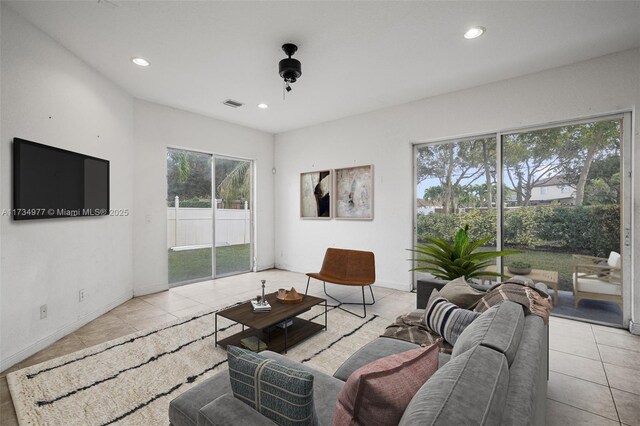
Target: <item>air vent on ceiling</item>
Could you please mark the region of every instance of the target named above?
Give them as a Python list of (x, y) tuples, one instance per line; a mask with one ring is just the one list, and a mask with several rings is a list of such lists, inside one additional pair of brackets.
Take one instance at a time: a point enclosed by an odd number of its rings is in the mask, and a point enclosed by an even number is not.
[(232, 100), (233, 99), (228, 99), (224, 101), (223, 104), (230, 107), (237, 108), (243, 106), (244, 104), (238, 101)]
[(97, 2), (99, 5), (103, 5), (113, 9), (116, 8), (120, 7), (119, 6), (115, 1), (111, 0), (97, 0)]

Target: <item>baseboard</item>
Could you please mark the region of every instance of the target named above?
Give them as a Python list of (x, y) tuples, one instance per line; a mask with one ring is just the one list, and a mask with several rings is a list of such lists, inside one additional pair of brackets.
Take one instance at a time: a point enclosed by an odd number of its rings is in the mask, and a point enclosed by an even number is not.
[(408, 292), (411, 291), (411, 285), (406, 283), (388, 282), (389, 281), (376, 280), (375, 285), (376, 286), (388, 288), (396, 290), (404, 291)]
[(276, 268), (277, 267), (273, 264), (269, 264), (271, 265), (257, 265), (256, 268), (256, 272), (264, 271), (267, 270)]
[(137, 297), (169, 290), (170, 287), (166, 284), (162, 284), (164, 285), (156, 285), (148, 286), (140, 288), (134, 288), (133, 293), (133, 297)]
[(640, 335), (640, 323), (636, 323), (632, 321), (630, 321), (629, 324), (629, 329), (630, 333), (636, 335)]
[(92, 312), (86, 314), (80, 317), (75, 321), (66, 325), (60, 329), (46, 337), (22, 349), (14, 354), (0, 360), (0, 371), (3, 371), (24, 360), (52, 344), (63, 337), (73, 332), (89, 322), (95, 319), (123, 303), (132, 298), (132, 292), (129, 291), (122, 294), (111, 302)]
[[(411, 285), (407, 283), (389, 282), (391, 281), (375, 280), (374, 290), (375, 286), (388, 288), (391, 289), (403, 291), (407, 291), (407, 292), (411, 291)], [(296, 270), (287, 269), (282, 266), (278, 266), (278, 264), (268, 269), (272, 268), (284, 271), (305, 274)]]

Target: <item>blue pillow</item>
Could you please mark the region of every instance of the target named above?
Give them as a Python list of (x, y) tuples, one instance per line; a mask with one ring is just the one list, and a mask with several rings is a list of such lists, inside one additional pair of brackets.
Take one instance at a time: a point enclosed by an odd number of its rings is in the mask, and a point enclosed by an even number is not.
[(231, 386), (234, 396), (277, 424), (289, 426), (294, 425), (317, 425), (313, 399), (313, 386), (314, 378), (311, 373), (290, 368), (261, 355), (238, 347), (228, 346), (227, 349)]

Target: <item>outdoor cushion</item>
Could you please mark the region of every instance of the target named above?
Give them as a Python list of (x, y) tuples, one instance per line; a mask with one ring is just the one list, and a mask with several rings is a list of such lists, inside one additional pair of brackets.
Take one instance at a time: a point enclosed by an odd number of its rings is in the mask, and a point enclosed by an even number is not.
[(350, 376), (338, 397), (335, 414), (333, 421), (333, 426), (361, 425), (366, 426), (398, 424), (407, 406), (415, 394), (438, 369), (438, 356), (440, 343), (439, 341), (425, 348), (419, 348), (381, 358), (358, 369)]
[(405, 411), (399, 424), (401, 426), (428, 425), (499, 425), (509, 386), (509, 369), (507, 361), (503, 354), (480, 345), (453, 359), (435, 373), (416, 394)]
[[(620, 254), (614, 251), (611, 251), (609, 257), (607, 261), (608, 266), (612, 267), (613, 268), (621, 268), (621, 264), (622, 260)], [(621, 276), (619, 269), (618, 271), (611, 271), (611, 276), (614, 278), (620, 278)]]
[(447, 283), (443, 288), (439, 290), (439, 294), (450, 302), (464, 309), (471, 309), (487, 292), (477, 290), (471, 287), (466, 281), (464, 277), (459, 277)]
[(613, 268), (620, 268), (621, 266), (621, 255), (615, 251), (611, 251), (609, 257), (607, 261), (608, 266), (609, 266)]
[[(594, 278), (587, 278), (579, 277), (579, 291), (582, 292), (602, 294), (613, 295), (622, 295), (621, 291), (622, 289), (620, 284), (615, 284), (607, 282), (606, 281)], [(574, 290), (576, 285), (576, 273), (574, 273), (573, 276)]]
[(457, 340), (452, 352), (452, 359), (480, 344), (500, 352), (506, 356), (509, 365), (511, 365), (518, 350), (524, 324), (524, 314), (522, 306), (516, 303), (507, 300), (492, 307), (483, 313), (464, 330)]
[(317, 424), (313, 400), (313, 390), (314, 376), (307, 372), (287, 367), (274, 360), (241, 348), (229, 346), (227, 350), (231, 388), (235, 397), (279, 425), (310, 425)]
[(433, 290), (426, 309), (425, 320), (427, 327), (444, 338), (449, 343), (454, 346), (458, 337), (468, 325), (480, 315), (480, 313), (462, 309), (453, 303), (449, 303), (446, 299), (440, 296), (438, 290)]

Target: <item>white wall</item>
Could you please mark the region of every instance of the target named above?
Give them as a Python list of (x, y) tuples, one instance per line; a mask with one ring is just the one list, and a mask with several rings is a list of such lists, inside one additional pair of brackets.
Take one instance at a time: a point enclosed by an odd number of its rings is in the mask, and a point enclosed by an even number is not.
[[(13, 222), (10, 216), (4, 215), (0, 217), (1, 245), (1, 360), (0, 371), (39, 350), (78, 327), (132, 296), (132, 217), (69, 218)], [(12, 138), (18, 137), (110, 160), (111, 208), (133, 208), (133, 99), (46, 35), (3, 6), (1, 30), (1, 88), (2, 94), (0, 147), (2, 192), (0, 202), (2, 209), (11, 209), (11, 157)], [(40, 320), (39, 306), (48, 304), (48, 318)], [(85, 302), (78, 302), (78, 291), (85, 289)]]
[[(519, 127), (631, 109), (640, 104), (640, 50), (636, 49), (564, 67), (440, 96), (277, 135), (275, 153), (277, 173), (276, 177), (275, 250), (277, 267), (300, 272), (316, 271), (320, 267), (325, 249), (331, 246), (371, 250), (376, 253), (378, 284), (408, 290), (411, 280), (407, 248), (412, 246), (413, 189), (412, 184), (412, 143), (464, 135), (474, 135)], [(365, 164), (374, 164), (374, 220), (369, 222), (351, 221), (316, 221), (299, 219), (299, 173)], [(640, 255), (640, 150), (637, 125), (634, 133), (635, 151), (635, 254)], [(640, 266), (635, 269), (634, 323), (640, 322)]]
[(178, 147), (210, 153), (254, 160), (256, 173), (255, 186), (257, 197), (255, 204), (257, 270), (272, 268), (274, 264), (273, 240), (274, 200), (273, 180), (274, 137), (270, 134), (199, 115), (143, 101), (136, 100), (134, 106), (136, 168), (134, 182), (135, 199), (134, 210), (134, 294), (138, 295), (160, 291), (168, 288), (167, 231), (167, 208), (166, 155), (167, 147)]

